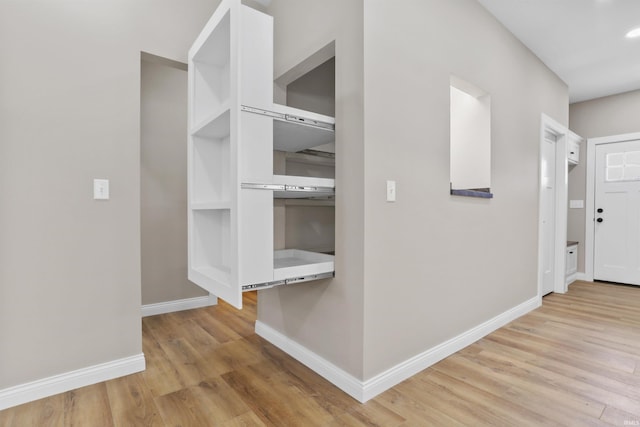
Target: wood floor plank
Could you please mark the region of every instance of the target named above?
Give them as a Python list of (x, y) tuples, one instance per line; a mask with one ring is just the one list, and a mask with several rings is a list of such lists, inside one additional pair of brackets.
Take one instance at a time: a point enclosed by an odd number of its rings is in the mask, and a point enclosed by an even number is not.
[(102, 382), (97, 384), (70, 391), (64, 394), (64, 426), (86, 426), (99, 425), (102, 427), (110, 427), (114, 425), (106, 383)]
[(536, 366), (570, 377), (579, 379), (584, 382), (597, 385), (605, 389), (624, 394), (633, 399), (640, 400), (640, 390), (633, 387), (637, 384), (637, 379), (633, 374), (620, 371), (613, 368), (592, 363), (574, 357), (575, 353), (574, 346), (569, 345), (565, 348), (552, 341), (540, 340), (532, 341), (536, 338), (508, 329), (502, 329), (486, 339), (503, 344), (509, 352), (514, 353), (522, 351), (527, 353), (526, 358), (527, 362)]
[(159, 343), (147, 327), (143, 323), (143, 347), (146, 363), (146, 370), (141, 373), (145, 380), (147, 385), (154, 396), (159, 396), (182, 389), (184, 385), (181, 380), (179, 373)]
[(154, 397), (147, 385), (142, 374), (133, 374), (110, 381), (106, 383), (110, 404), (115, 426), (119, 427), (132, 426), (164, 426), (157, 407), (153, 399)]
[(51, 426), (126, 426), (130, 425), (189, 426), (388, 426), (393, 427), (495, 425), (502, 426), (521, 425), (606, 426), (637, 425), (640, 418), (640, 288), (578, 281), (571, 285), (567, 294), (552, 294), (544, 298), (542, 306), (363, 404), (359, 403), (321, 377), (254, 333), (257, 304), (256, 292), (244, 294), (244, 309), (240, 311), (223, 302), (215, 306), (143, 318), (143, 345), (147, 368), (145, 372), (83, 388), (0, 411), (0, 427)]
[(42, 399), (26, 404), (20, 405), (5, 411), (0, 411), (0, 427), (16, 427), (31, 426), (54, 427), (60, 427), (64, 426), (64, 394), (59, 394), (46, 398)]
[(166, 425), (202, 426), (217, 425), (234, 419), (251, 410), (234, 391), (220, 377), (207, 381), (203, 381), (196, 385), (156, 398), (155, 401)]
[(225, 374), (221, 377), (242, 397), (245, 402), (265, 424), (276, 426), (297, 426), (301, 419), (305, 419), (305, 424), (309, 426), (320, 426), (330, 421), (333, 417), (310, 397), (305, 395), (301, 390), (287, 382), (286, 374), (278, 374), (270, 375), (266, 368), (267, 363), (247, 366)]
[(416, 398), (402, 391), (406, 385), (403, 383), (376, 397), (374, 400), (395, 413), (399, 414), (406, 419), (405, 425), (412, 426), (426, 425), (433, 426), (463, 427), (465, 424), (453, 418), (446, 413), (440, 411), (428, 405), (424, 400), (429, 400), (429, 396), (419, 395)]
[(396, 386), (399, 391), (417, 401), (418, 400), (427, 407), (427, 411), (437, 411), (447, 415), (463, 425), (469, 426), (474, 425), (506, 425), (504, 420), (499, 416), (495, 415), (491, 410), (484, 407), (477, 407), (472, 403), (464, 399), (461, 399), (444, 386), (438, 384), (427, 379), (430, 372), (423, 371), (419, 374), (420, 380), (416, 376), (411, 378)]
[(613, 407), (607, 407), (603, 412), (601, 419), (602, 421), (615, 426), (636, 426), (640, 425), (640, 416), (635, 415), (618, 409)]
[(597, 419), (604, 409), (604, 405), (587, 402), (575, 398), (570, 394), (559, 391), (552, 387), (543, 388), (532, 384), (523, 384), (517, 385), (512, 381), (505, 381), (502, 377), (495, 375), (491, 369), (472, 362), (462, 356), (454, 355), (437, 364), (432, 368), (459, 380), (500, 397), (515, 402), (535, 412), (542, 414), (553, 414), (553, 420), (563, 425), (600, 426), (605, 424)]
[(232, 342), (244, 338), (231, 327), (229, 325), (225, 324), (223, 319), (219, 318), (219, 314), (223, 311), (218, 307), (213, 307), (206, 311), (203, 311), (199, 317), (193, 320), (220, 343)]
[(605, 405), (611, 405), (630, 412), (635, 413), (640, 411), (640, 401), (627, 397), (622, 391), (616, 392), (603, 389), (597, 386), (581, 380), (572, 377), (570, 373), (566, 374), (559, 373), (519, 360), (514, 360), (509, 353), (501, 352), (484, 351), (478, 356), (492, 360), (494, 363), (508, 365), (512, 366), (523, 374), (537, 377), (554, 385), (555, 387), (586, 398), (592, 399)]
[(232, 419), (221, 424), (221, 427), (267, 427), (257, 416), (252, 410), (246, 413)]
[(407, 420), (390, 409), (374, 400), (360, 405), (332, 420), (324, 427), (337, 427), (341, 426), (356, 427), (398, 427), (403, 425)]
[(532, 411), (526, 401), (517, 401), (494, 394), (472, 385), (467, 382), (459, 380), (436, 370), (431, 370), (430, 375), (416, 375), (418, 381), (429, 382), (445, 389), (459, 400), (463, 400), (468, 403), (475, 413), (485, 411), (500, 419), (502, 425), (556, 426), (558, 423), (550, 418), (548, 418), (542, 413)]
[[(638, 360), (636, 355), (632, 354), (617, 352), (611, 352), (609, 348), (602, 349), (598, 345), (585, 340), (587, 337), (594, 336), (594, 332), (572, 326), (551, 321), (535, 326), (528, 320), (519, 320), (505, 327), (508, 329), (525, 333), (535, 338), (542, 338), (554, 343), (559, 340), (565, 343), (576, 343), (580, 346), (574, 346), (572, 353), (572, 358), (589, 363), (597, 364), (604, 368), (619, 370), (623, 372), (633, 372)], [(606, 334), (606, 332), (596, 332), (599, 334)]]
[(256, 350), (258, 352), (278, 370), (287, 374), (289, 382), (294, 384), (304, 392), (310, 396), (329, 413), (336, 417), (348, 411), (358, 404), (353, 398), (340, 390), (337, 390), (335, 386), (270, 343), (255, 335), (246, 339), (251, 342)]

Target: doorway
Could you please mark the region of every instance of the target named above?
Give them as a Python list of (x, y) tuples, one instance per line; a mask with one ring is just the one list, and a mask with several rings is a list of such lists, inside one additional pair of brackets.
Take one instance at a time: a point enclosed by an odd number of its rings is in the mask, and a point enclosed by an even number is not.
[(617, 136), (590, 139), (588, 143), (586, 228), (586, 248), (585, 267), (587, 279), (635, 285), (640, 285), (640, 134), (629, 134)]
[(551, 292), (565, 293), (567, 289), (565, 278), (565, 258), (567, 223), (567, 183), (568, 169), (566, 152), (568, 129), (543, 113), (541, 123), (540, 141), (539, 190), (539, 219), (538, 226), (539, 230), (538, 267), (538, 293), (540, 297)]
[(187, 86), (187, 64), (141, 51), (140, 64), (140, 187), (141, 269), (141, 296), (143, 316), (151, 315), (215, 304), (217, 299), (187, 280), (187, 188), (186, 184)]

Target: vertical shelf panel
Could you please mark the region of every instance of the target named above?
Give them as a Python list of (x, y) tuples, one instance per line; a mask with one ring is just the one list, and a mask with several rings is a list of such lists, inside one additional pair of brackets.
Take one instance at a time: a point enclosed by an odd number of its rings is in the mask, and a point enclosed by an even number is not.
[(241, 289), (238, 285), (238, 193), (240, 187), (237, 162), (238, 156), (238, 55), (237, 51), (240, 2), (236, 0), (223, 0), (189, 51), (189, 119), (190, 129), (188, 150), (189, 224), (189, 280), (238, 308), (242, 305)]
[(189, 51), (189, 122), (191, 131), (189, 137), (189, 279), (239, 309), (242, 305), (242, 285), (251, 281), (271, 281), (273, 274), (273, 229), (272, 194), (241, 189), (242, 180), (253, 178), (261, 180), (270, 175), (272, 141), (262, 135), (272, 135), (271, 127), (266, 133), (267, 124), (244, 121), (240, 106), (245, 102), (265, 107), (272, 105), (273, 87), (273, 18), (241, 4), (241, 0), (223, 0)]

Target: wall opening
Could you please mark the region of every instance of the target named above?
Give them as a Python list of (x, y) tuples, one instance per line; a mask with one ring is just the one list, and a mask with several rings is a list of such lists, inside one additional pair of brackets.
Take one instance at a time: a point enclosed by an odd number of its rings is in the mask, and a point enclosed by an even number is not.
[(453, 75), (450, 79), (450, 186), (451, 194), (455, 195), (490, 198), (492, 194), (490, 190), (491, 184), (491, 99), (489, 94), (476, 86)]

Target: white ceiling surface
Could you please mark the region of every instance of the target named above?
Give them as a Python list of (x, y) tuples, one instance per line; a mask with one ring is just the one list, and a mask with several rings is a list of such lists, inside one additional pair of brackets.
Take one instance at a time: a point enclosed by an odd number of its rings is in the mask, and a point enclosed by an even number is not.
[(640, 26), (640, 0), (477, 0), (487, 9), (569, 86), (570, 103), (577, 102), (614, 94), (640, 89), (640, 38), (629, 39), (624, 36), (629, 30)]

